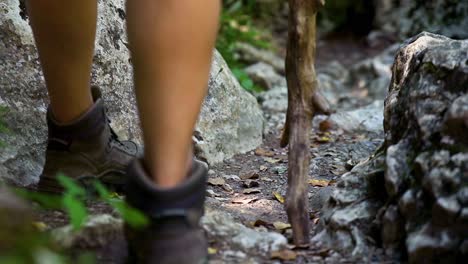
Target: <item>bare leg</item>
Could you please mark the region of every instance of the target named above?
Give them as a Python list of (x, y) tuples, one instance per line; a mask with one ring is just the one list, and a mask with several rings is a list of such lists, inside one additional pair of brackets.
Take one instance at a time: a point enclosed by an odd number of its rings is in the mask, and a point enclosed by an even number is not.
[(54, 116), (60, 122), (69, 122), (84, 113), (93, 104), (90, 89), (90, 76), (94, 46), (97, 11), (97, 0), (28, 0), (27, 6), (42, 66)]
[(218, 19), (221, 3), (217, 0), (200, 1), (196, 0), (128, 0), (127, 5), (128, 28), (130, 44), (134, 63), (136, 93), (144, 137), (145, 149), (145, 164), (155, 183), (163, 187), (172, 187), (180, 183), (186, 177), (188, 164), (191, 157), (191, 138), (193, 130), (206, 90), (212, 52), (218, 27)]

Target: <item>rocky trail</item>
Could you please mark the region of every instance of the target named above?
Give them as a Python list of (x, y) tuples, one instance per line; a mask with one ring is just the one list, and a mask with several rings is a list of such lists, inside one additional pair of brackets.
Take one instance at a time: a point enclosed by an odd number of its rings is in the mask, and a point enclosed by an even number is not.
[[(284, 120), (287, 100), (284, 77), (276, 73), (269, 64), (252, 65), (247, 71), (261, 84), (272, 83), (269, 90), (256, 95), (261, 103), (266, 121), (265, 133), (263, 143), (255, 149), (244, 154), (238, 154), (210, 167), (209, 174), (206, 211), (207, 215), (202, 222), (210, 238), (210, 263), (360, 263), (359, 258), (355, 258), (338, 253), (337, 249), (314, 244), (308, 249), (294, 249), (291, 243), (291, 230), (284, 209), (284, 200), (286, 195), (288, 158), (287, 148), (279, 148), (279, 139)], [(335, 60), (328, 64), (319, 75), (326, 88), (327, 97), (333, 102), (336, 113), (330, 117), (322, 116), (315, 117), (310, 149), (312, 157), (309, 183), (310, 217), (313, 234), (320, 230), (321, 210), (335, 188), (341, 176), (352, 169), (356, 164), (370, 156), (383, 142), (383, 102), (369, 96), (362, 89), (373, 89), (377, 87), (351, 87), (349, 81), (350, 72)], [(125, 256), (125, 245), (121, 229), (121, 224), (110, 207), (98, 202), (89, 202), (89, 209), (93, 215), (90, 226), (84, 228), (80, 234), (71, 234), (67, 228), (62, 227), (67, 224), (66, 214), (59, 211), (38, 212), (39, 221), (46, 223), (49, 228), (58, 228), (58, 235), (68, 247), (79, 252), (85, 250), (96, 251), (101, 263), (121, 263)], [(371, 253), (371, 260), (381, 263), (392, 262), (392, 256), (384, 256), (382, 249)], [(355, 59), (355, 65), (369, 63), (367, 67), (372, 68), (372, 60), (379, 61), (378, 57), (369, 59), (363, 56)], [(330, 49), (336, 56), (344, 56)], [(343, 42), (343, 47), (349, 44), (349, 40)], [(271, 76), (258, 76), (270, 72)], [(387, 50), (385, 56), (391, 56)], [(322, 54), (326, 57), (332, 55)]]
[[(311, 243), (309, 248), (294, 248), (291, 243), (291, 231), (284, 208), (287, 184), (288, 154), (279, 144), (287, 107), (287, 91), (283, 58), (271, 52), (259, 49), (244, 43), (236, 47), (239, 58), (248, 65), (244, 70), (256, 84), (266, 89), (261, 93), (249, 93), (242, 88), (219, 53), (214, 51), (207, 95), (193, 137), (196, 156), (210, 164), (206, 209), (202, 224), (209, 238), (210, 263), (406, 263), (459, 263), (468, 257), (468, 40), (457, 40), (434, 34), (423, 32), (403, 42), (395, 42), (394, 34), (377, 31), (360, 40), (343, 35), (320, 38), (317, 43), (317, 77), (321, 91), (336, 111), (329, 116), (316, 116), (313, 121), (310, 150), (311, 159), (308, 183), (310, 208)], [(0, 130), (0, 181), (17, 186), (27, 186), (37, 182), (44, 162), (43, 155), (47, 138), (45, 119), (48, 101), (31, 30), (16, 0), (4, 0), (0, 5)], [(126, 247), (123, 232), (123, 221), (114, 209), (96, 200), (88, 200), (87, 205), (90, 216), (80, 231), (73, 231), (66, 213), (58, 210), (42, 210), (33, 204), (29, 207), (8, 196), (8, 192), (0, 191), (0, 224), (11, 228), (0, 229), (0, 250), (3, 239), (22, 238), (24, 229), (29, 233), (32, 220), (38, 232), (50, 234), (56, 244), (72, 257), (88, 252), (95, 253), (99, 263), (125, 263)], [(101, 87), (112, 126), (119, 136), (142, 143), (132, 86), (132, 75), (129, 52), (126, 47), (124, 0), (98, 1), (99, 13), (92, 83)], [(399, 17), (409, 11), (389, 12), (395, 9), (391, 5), (379, 11), (378, 21), (385, 21), (390, 14), (397, 33), (419, 32), (425, 27)], [(458, 27), (446, 27), (465, 34), (449, 34), (453, 37), (465, 37), (466, 15)], [(411, 17), (432, 17), (414, 12)], [(440, 7), (450, 3), (436, 0)], [(284, 35), (279, 35), (278, 43), (284, 42)]]

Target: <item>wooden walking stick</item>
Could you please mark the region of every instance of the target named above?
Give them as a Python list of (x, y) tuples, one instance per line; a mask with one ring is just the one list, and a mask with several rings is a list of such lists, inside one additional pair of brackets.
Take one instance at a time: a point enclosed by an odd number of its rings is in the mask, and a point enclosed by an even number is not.
[(330, 113), (330, 107), (324, 97), (318, 92), (316, 75), (314, 66), (316, 42), (316, 16), (318, 9), (324, 5), (324, 0), (289, 0), (289, 29), (286, 62), (286, 75), (288, 87), (288, 106), (286, 122), (280, 145), (284, 147), (289, 144), (289, 150), (288, 189), (286, 199), (286, 211), (293, 230), (293, 239), (296, 246), (303, 247), (308, 246), (309, 241), (308, 182), (307, 184), (310, 160), (309, 147), (309, 137), (312, 126), (312, 118), (317, 113)]

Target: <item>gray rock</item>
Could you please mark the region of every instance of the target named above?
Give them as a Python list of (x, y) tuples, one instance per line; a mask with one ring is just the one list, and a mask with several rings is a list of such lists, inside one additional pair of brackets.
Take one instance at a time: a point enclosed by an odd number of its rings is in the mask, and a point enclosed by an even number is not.
[(267, 64), (272, 66), (278, 73), (283, 74), (285, 73), (285, 65), (284, 60), (272, 52), (267, 50), (263, 50), (246, 43), (237, 43), (235, 49), (240, 59), (248, 63), (252, 63), (263, 62)]
[(52, 236), (55, 241), (65, 249), (80, 248), (90, 249), (97, 248), (101, 248), (106, 246), (114, 240), (118, 238), (123, 238), (123, 221), (120, 219), (107, 214), (103, 214), (101, 215), (95, 215), (89, 216), (89, 218), (83, 226), (77, 231), (70, 225), (69, 225), (52, 230)]
[[(8, 109), (3, 118), (8, 128), (8, 133), (0, 133), (0, 141), (4, 145), (0, 154), (0, 178), (9, 180), (20, 185), (27, 185), (37, 181), (44, 161), (43, 155), (46, 137), (45, 115), (48, 103), (47, 95), (31, 31), (27, 21), (21, 17), (18, 0), (5, 0), (0, 3), (0, 73), (0, 107)], [(263, 132), (263, 120), (262, 113), (254, 97), (242, 89), (219, 53), (214, 52), (208, 92), (196, 129), (196, 149), (200, 157), (211, 163), (219, 162), (236, 154), (254, 149), (261, 143)], [(119, 136), (142, 142), (133, 90), (132, 71), (125, 33), (124, 4), (124, 0), (111, 0), (98, 2), (99, 12), (92, 82), (102, 88), (112, 125)]]
[(397, 0), (399, 1), (389, 0), (376, 1), (376, 26), (386, 32), (393, 33), (397, 33), (400, 37), (405, 38), (423, 31), (428, 31), (456, 38), (468, 38), (468, 33), (465, 29), (468, 28), (468, 3), (465, 1), (451, 1), (437, 0), (417, 1)]
[(431, 224), (426, 224), (419, 230), (408, 234), (406, 241), (406, 246), (409, 257), (409, 263), (430, 263), (437, 259), (441, 259), (442, 255), (445, 263), (456, 263), (456, 254), (450, 254), (456, 248), (460, 241), (455, 234), (451, 233), (450, 230), (444, 229), (435, 229)]
[(384, 99), (387, 93), (392, 74), (391, 69), (396, 52), (400, 44), (394, 44), (376, 56), (362, 61), (352, 66), (349, 72), (349, 78), (348, 82), (354, 89), (366, 89), (370, 97), (378, 99)]
[(366, 132), (364, 131), (376, 132), (378, 133), (383, 131), (383, 101), (377, 100), (371, 104), (367, 106), (354, 110), (339, 112), (332, 114), (328, 119), (334, 126), (348, 132)]
[(246, 68), (245, 71), (255, 84), (267, 90), (275, 89), (273, 88), (277, 87), (287, 87), (286, 80), (283, 76), (279, 75), (272, 66), (263, 62), (259, 62)]
[(381, 234), (384, 247), (388, 248), (392, 248), (395, 244), (398, 245), (398, 244), (404, 236), (405, 231), (403, 224), (403, 219), (398, 210), (398, 206), (392, 205), (385, 210), (382, 221), (383, 223), (382, 234)]
[(273, 112), (286, 112), (288, 104), (287, 93), (287, 87), (285, 86), (283, 87), (278, 87), (268, 91), (264, 92), (259, 95), (259, 100), (261, 103), (262, 108), (266, 111)]
[[(442, 260), (449, 263), (462, 262), (466, 253), (466, 247), (462, 242), (468, 235), (468, 212), (466, 184), (468, 180), (468, 143), (465, 138), (468, 133), (466, 109), (468, 90), (468, 40), (459, 41), (428, 33), (423, 33), (405, 42), (398, 52), (392, 70), (393, 76), (385, 102), (384, 115), (384, 125), (385, 141), (382, 147), (365, 162), (358, 165), (350, 172), (344, 175), (322, 211), (324, 230), (313, 239), (323, 239), (325, 244), (337, 245), (353, 254), (364, 255), (373, 244), (366, 236), (373, 236), (375, 240), (382, 241), (387, 250), (405, 248), (410, 263), (430, 263)], [(335, 235), (344, 231), (346, 235)], [(353, 243), (349, 243), (349, 234)]]
[(232, 217), (226, 213), (218, 211), (208, 211), (202, 220), (202, 224), (209, 236), (210, 236), (216, 239), (225, 241), (234, 247), (244, 252), (249, 251), (266, 256), (272, 251), (284, 249), (287, 244), (287, 239), (282, 235), (278, 233), (259, 231), (254, 230), (234, 221)]

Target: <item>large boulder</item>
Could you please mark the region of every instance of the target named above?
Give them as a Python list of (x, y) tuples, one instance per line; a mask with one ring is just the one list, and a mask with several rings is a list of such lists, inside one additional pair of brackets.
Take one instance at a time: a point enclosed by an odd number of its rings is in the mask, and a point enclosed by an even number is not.
[[(47, 134), (45, 122), (45, 116), (48, 100), (33, 38), (27, 19), (17, 0), (3, 0), (0, 4), (0, 105), (6, 112), (1, 118), (8, 128), (8, 132), (0, 134), (1, 149), (0, 154), (0, 179), (9, 179), (20, 185), (26, 185), (37, 181), (44, 161), (43, 154)], [(262, 113), (254, 97), (242, 89), (219, 53), (214, 51), (212, 68), (210, 76), (208, 94), (202, 108), (194, 139), (198, 156), (210, 163), (215, 163), (241, 152), (245, 152), (255, 148), (261, 143), (263, 134), (263, 120)], [(132, 70), (125, 32), (125, 21), (124, 0), (99, 1), (99, 13), (92, 82), (102, 88), (112, 125), (121, 138), (129, 138), (141, 142), (139, 123), (133, 93)]]
[(393, 76), (385, 103), (384, 118), (385, 143), (374, 155), (343, 176), (323, 211), (323, 231), (313, 239), (317, 242), (333, 243), (357, 255), (366, 256), (370, 245), (383, 246), (388, 253), (404, 251), (410, 263), (451, 263), (460, 262), (468, 257), (468, 59), (468, 40), (459, 41), (428, 33), (423, 33), (405, 42), (398, 52), (392, 70)]

